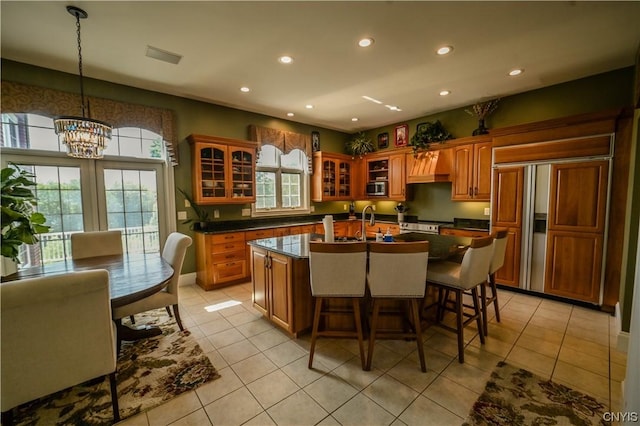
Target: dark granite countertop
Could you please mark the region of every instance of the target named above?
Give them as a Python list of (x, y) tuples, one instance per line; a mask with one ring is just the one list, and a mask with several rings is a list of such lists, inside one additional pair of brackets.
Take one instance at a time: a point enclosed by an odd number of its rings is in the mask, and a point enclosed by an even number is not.
[(490, 224), (490, 220), (478, 219), (454, 218), (454, 222), (451, 224), (440, 225), (442, 226), (440, 227), (447, 228), (476, 231), (489, 231)]
[[(309, 245), (311, 241), (323, 241), (323, 235), (319, 234), (300, 234), (288, 236), (273, 237), (255, 240), (247, 242), (251, 246), (261, 248), (281, 254), (290, 257), (298, 259), (305, 259), (309, 257)], [(429, 260), (437, 260), (447, 258), (454, 257), (462, 253), (471, 242), (471, 238), (465, 237), (439, 235), (436, 234), (412, 233), (398, 235), (394, 237), (398, 242), (409, 241), (429, 241), (430, 245)]]
[[(279, 218), (254, 218), (250, 220), (217, 221), (207, 222), (207, 229), (203, 229), (197, 228), (197, 224), (193, 231), (197, 232), (211, 234), (241, 231), (248, 231), (273, 228), (314, 224), (322, 224), (322, 219), (326, 216), (324, 215), (310, 215), (290, 216)], [(384, 215), (375, 215), (377, 222), (386, 223), (397, 223), (397, 215)], [(333, 214), (334, 221), (344, 221), (349, 220), (348, 212), (347, 213)], [(361, 214), (357, 212), (355, 219), (350, 220), (361, 221)]]

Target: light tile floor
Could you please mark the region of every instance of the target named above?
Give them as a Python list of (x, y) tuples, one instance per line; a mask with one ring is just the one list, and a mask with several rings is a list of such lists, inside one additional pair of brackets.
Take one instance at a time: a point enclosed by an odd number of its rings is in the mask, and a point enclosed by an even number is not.
[[(348, 339), (318, 339), (313, 371), (307, 368), (310, 335), (293, 339), (266, 320), (251, 305), (251, 284), (247, 283), (219, 290), (206, 292), (194, 285), (180, 287), (180, 308), (183, 321), (220, 373), (220, 378), (135, 417), (122, 421), (121, 425), (357, 425), (460, 425), (484, 387), (496, 363), (501, 360), (599, 397), (610, 404), (613, 411), (619, 411), (621, 404), (621, 382), (625, 376), (626, 355), (615, 350), (615, 319), (608, 314), (532, 296), (500, 290), (501, 323), (491, 319), (486, 344), (481, 345), (474, 328), (465, 328), (465, 364), (458, 364), (455, 335), (433, 326), (425, 332), (424, 343), (428, 372), (420, 373), (415, 342), (393, 340), (376, 342), (372, 372), (361, 371), (356, 341)], [(212, 308), (233, 301), (238, 304), (210, 312)]]

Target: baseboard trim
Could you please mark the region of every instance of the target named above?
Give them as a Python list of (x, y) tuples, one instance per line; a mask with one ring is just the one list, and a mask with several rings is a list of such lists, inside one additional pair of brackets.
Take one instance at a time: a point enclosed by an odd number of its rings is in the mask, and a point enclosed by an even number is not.
[(196, 283), (196, 272), (191, 272), (193, 273), (189, 273), (180, 275), (179, 280), (179, 286), (183, 286), (192, 285)]

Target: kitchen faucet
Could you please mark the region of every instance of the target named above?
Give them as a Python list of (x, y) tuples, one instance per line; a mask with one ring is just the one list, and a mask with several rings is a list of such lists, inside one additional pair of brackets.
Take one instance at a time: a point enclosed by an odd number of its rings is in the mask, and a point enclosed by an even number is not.
[(370, 204), (370, 205), (365, 206), (362, 212), (362, 222), (361, 237), (361, 241), (366, 241), (366, 227), (365, 222), (367, 208), (371, 210), (370, 223), (369, 221), (370, 226), (374, 226), (375, 224), (374, 205)]

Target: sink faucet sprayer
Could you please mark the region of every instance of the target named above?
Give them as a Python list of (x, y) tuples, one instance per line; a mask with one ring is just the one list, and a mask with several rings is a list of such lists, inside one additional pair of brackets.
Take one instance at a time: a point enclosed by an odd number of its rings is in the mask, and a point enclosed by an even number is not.
[(362, 212), (362, 218), (361, 241), (366, 241), (366, 227), (365, 222), (367, 208), (371, 210), (370, 223), (369, 221), (370, 226), (374, 226), (375, 224), (374, 206), (370, 204), (370, 205), (365, 206)]

